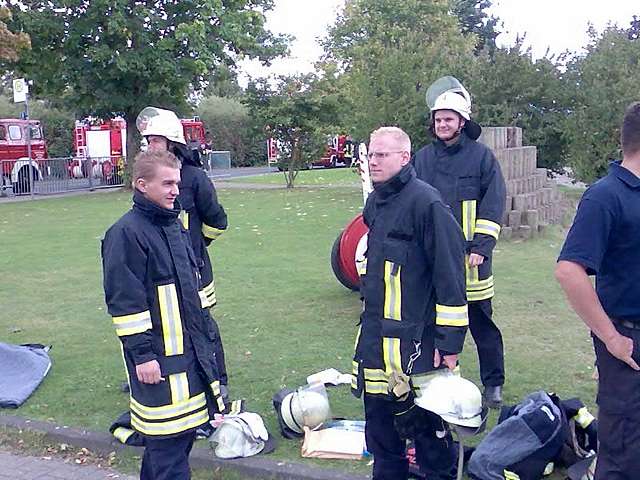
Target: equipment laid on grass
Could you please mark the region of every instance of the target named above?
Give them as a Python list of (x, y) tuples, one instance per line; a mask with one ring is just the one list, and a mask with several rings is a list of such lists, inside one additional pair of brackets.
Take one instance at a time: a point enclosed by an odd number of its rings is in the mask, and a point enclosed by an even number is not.
[(247, 457), (255, 455), (259, 453), (269, 453), (274, 450), (275, 445), (265, 426), (261, 416), (256, 413), (248, 412), (244, 412), (236, 415), (227, 415), (209, 439), (210, 445), (214, 450), (216, 457), (224, 459)]
[(276, 393), (273, 398), (273, 403), (281, 430), (282, 435), (288, 438), (302, 437), (305, 427), (312, 430), (320, 427), (331, 416), (328, 398), (324, 384), (313, 384), (298, 388), (294, 391), (289, 389), (283, 389)]
[(52, 363), (48, 353), (51, 347), (38, 344), (13, 345), (0, 342), (0, 407), (16, 408), (23, 404), (41, 383), (50, 370)]
[(314, 431), (305, 427), (304, 441), (301, 450), (302, 457), (314, 458), (358, 460), (367, 455), (364, 430), (365, 426), (365, 421), (336, 420), (328, 423), (324, 428)]

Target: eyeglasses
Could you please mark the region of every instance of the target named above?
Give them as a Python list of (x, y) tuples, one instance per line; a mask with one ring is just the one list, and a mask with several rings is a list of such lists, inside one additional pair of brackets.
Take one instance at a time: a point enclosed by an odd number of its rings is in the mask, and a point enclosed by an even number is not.
[(367, 154), (369, 159), (381, 159), (379, 160), (387, 159), (391, 154), (398, 153), (403, 153), (406, 151), (395, 151), (379, 152), (371, 151)]

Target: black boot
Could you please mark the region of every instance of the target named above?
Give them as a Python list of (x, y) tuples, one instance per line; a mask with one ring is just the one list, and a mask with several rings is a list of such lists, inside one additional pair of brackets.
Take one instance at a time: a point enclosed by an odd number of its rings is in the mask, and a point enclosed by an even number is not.
[(489, 408), (496, 409), (500, 408), (502, 404), (502, 386), (499, 385), (495, 386), (485, 386), (483, 397), (483, 405)]

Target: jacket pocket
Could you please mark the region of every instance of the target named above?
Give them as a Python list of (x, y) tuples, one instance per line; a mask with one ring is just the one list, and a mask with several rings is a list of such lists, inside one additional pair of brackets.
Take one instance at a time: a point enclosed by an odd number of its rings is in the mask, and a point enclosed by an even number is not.
[(421, 337), (425, 326), (409, 325), (389, 320), (382, 320), (382, 349), (384, 369), (389, 375), (392, 372), (402, 372), (407, 374), (411, 374), (414, 363), (421, 354)]
[(384, 257), (384, 309), (383, 314), (384, 318), (398, 321), (402, 321), (402, 286), (401, 282), (402, 268), (407, 264), (408, 252), (408, 246), (405, 241), (391, 240), (384, 241), (383, 249)]

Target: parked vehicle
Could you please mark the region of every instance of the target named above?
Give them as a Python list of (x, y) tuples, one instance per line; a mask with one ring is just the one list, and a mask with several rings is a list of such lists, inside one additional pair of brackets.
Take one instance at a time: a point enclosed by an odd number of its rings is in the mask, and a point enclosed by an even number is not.
[[(31, 181), (43, 180), (42, 172), (45, 166), (43, 160), (48, 158), (47, 146), (39, 120), (5, 119), (0, 119), (0, 188), (4, 189), (11, 186), (15, 194), (29, 193), (31, 189)], [(27, 142), (28, 134), (30, 137), (31, 159), (29, 159)]]

